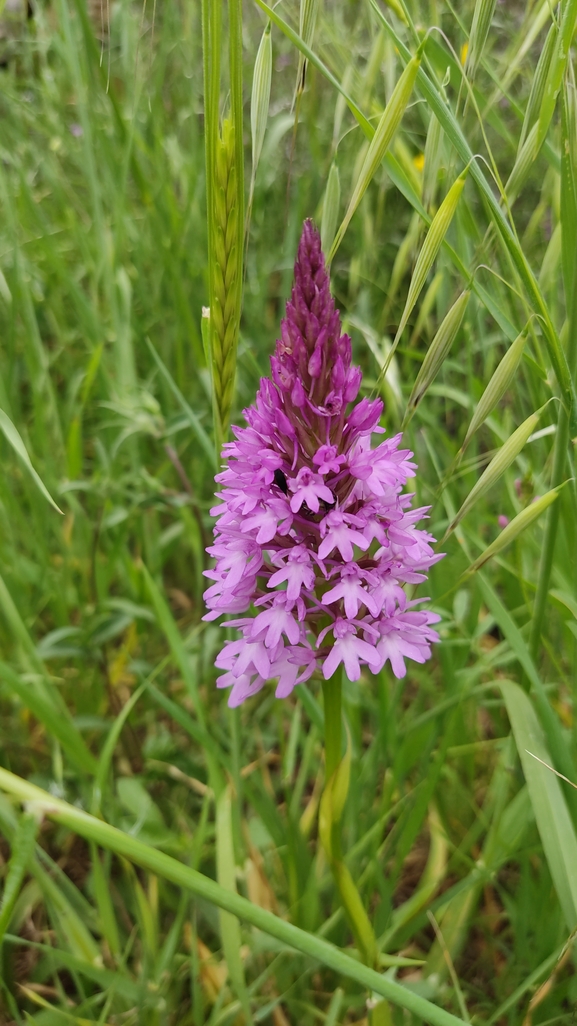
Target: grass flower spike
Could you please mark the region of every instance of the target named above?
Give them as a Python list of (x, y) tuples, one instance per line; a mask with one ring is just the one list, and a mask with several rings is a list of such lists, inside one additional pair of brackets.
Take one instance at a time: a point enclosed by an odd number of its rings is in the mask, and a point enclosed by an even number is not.
[(351, 338), (341, 332), (341, 322), (332, 297), (318, 232), (310, 221), (306, 221), (299, 244), (293, 289), (271, 363), (272, 379), (262, 379), (255, 405), (244, 411), (248, 427), (234, 429), (235, 440), (223, 447), (224, 468), (217, 476), (220, 504), (211, 511), (217, 518), (214, 542), (208, 549), (217, 566), (205, 573), (213, 582), (205, 593), (209, 621), (223, 614), (248, 614), (225, 623), (238, 629), (241, 637), (225, 644), (215, 664), (224, 671), (217, 686), (232, 688), (228, 705), (237, 706), (271, 680), (277, 680), (276, 696), (284, 697), (319, 669), (328, 680), (342, 663), (350, 680), (359, 679), (362, 665), (377, 673), (389, 660), (397, 678), (406, 675), (405, 659), (425, 662), (438, 636), (431, 625), (440, 618), (433, 612), (416, 608), (422, 600), (408, 601), (403, 585), (425, 581), (428, 568), (440, 557), (431, 550), (432, 536), (416, 527), (428, 508), (411, 509), (411, 495), (401, 493), (416, 469), (411, 452), (400, 448), (401, 434), (371, 446), (371, 436), (385, 433), (379, 426), (381, 399), (357, 401), (362, 371), (352, 364)]

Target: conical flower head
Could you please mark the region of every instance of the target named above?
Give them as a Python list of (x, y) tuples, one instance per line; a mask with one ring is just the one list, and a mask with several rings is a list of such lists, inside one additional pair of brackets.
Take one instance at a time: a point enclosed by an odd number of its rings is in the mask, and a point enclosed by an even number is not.
[(279, 389), (289, 400), (295, 416), (299, 420), (297, 411), (305, 407), (310, 418), (320, 421), (339, 416), (345, 405), (356, 397), (361, 379), (359, 368), (351, 368), (352, 349), (350, 336), (341, 333), (341, 322), (330, 291), (330, 284), (319, 236), (311, 221), (305, 221), (295, 265), (295, 277), (291, 297), (286, 308), (286, 315), (281, 324), (281, 339), (277, 342), (275, 354), (271, 359), (273, 378)]
[(294, 284), (271, 363), (272, 379), (262, 379), (255, 405), (244, 411), (248, 427), (234, 429), (235, 440), (223, 448), (224, 468), (216, 478), (222, 503), (211, 512), (217, 517), (214, 544), (207, 550), (217, 563), (205, 574), (213, 582), (205, 593), (209, 621), (224, 613), (249, 614), (227, 623), (239, 629), (239, 639), (226, 643), (215, 664), (226, 673), (217, 681), (219, 687), (232, 687), (228, 704), (237, 705), (275, 679), (277, 697), (284, 697), (319, 669), (327, 680), (342, 663), (350, 679), (358, 679), (363, 665), (375, 673), (389, 660), (396, 676), (404, 677), (406, 657), (424, 663), (437, 636), (431, 626), (439, 617), (407, 600), (404, 585), (426, 580), (426, 571), (438, 558), (431, 549), (432, 537), (415, 526), (428, 510), (411, 508), (411, 496), (402, 492), (416, 468), (409, 451), (400, 449), (400, 434), (371, 447), (371, 435), (380, 433), (381, 401), (365, 398), (353, 405), (361, 383), (361, 371), (352, 365), (351, 339), (341, 331), (318, 234), (311, 221), (304, 224), (296, 261)]

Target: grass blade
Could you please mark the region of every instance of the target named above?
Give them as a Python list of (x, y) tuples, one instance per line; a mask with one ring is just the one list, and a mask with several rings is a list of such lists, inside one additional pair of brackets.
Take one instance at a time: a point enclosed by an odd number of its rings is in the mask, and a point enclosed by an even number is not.
[[(319, 11), (320, 0), (300, 0), (299, 21), (299, 34), (308, 47), (312, 47), (317, 19)], [(299, 53), (299, 57), (295, 95), (298, 114), (298, 101), (305, 87), (306, 75), (306, 59), (302, 53)]]
[(29, 862), (33, 855), (36, 839), (40, 825), (38, 818), (29, 814), (24, 814), (20, 819), (12, 840), (10, 859), (7, 866), (0, 910), (0, 949), (11, 918)]
[[(222, 792), (218, 800), (216, 812), (217, 878), (219, 885), (228, 892), (236, 894), (236, 874), (232, 826), (231, 787), (229, 784)], [(242, 1006), (245, 1018), (249, 1024), (253, 1022), (241, 955), (242, 940), (239, 919), (221, 908), (219, 914), (221, 938), (224, 953), (232, 986)]]
[[(577, 408), (575, 387), (559, 337), (533, 271), (515, 234), (504, 214), (490, 184), (476, 159), (452, 111), (427, 73), (420, 66), (417, 76), (418, 88), (426, 99), (460, 158), (470, 167), (471, 177), (478, 186), (504, 245), (511, 258), (543, 327), (548, 353), (561, 389), (563, 402), (570, 416), (572, 431), (577, 435)], [(369, 0), (372, 8), (395, 44), (402, 59), (408, 62), (412, 59), (410, 52), (383, 14), (375, 0)]]
[(449, 352), (463, 320), (470, 296), (470, 291), (466, 290), (460, 295), (446, 315), (428, 349), (412, 389), (407, 406), (407, 411), (403, 423), (403, 430), (407, 425)]
[(543, 98), (538, 119), (537, 145), (538, 149), (545, 140), (553, 115), (569, 57), (572, 42), (577, 22), (577, 0), (566, 0), (562, 7), (562, 19), (544, 90)]
[(329, 174), (323, 202), (321, 225), (321, 241), (323, 252), (328, 252), (334, 240), (340, 205), (340, 181), (338, 168), (336, 162), (333, 162)]
[(22, 439), (16, 428), (4, 411), (0, 409), (0, 427), (7, 440), (22, 461), (40, 492), (58, 513), (64, 515), (63, 512), (54, 501), (40, 477), (34, 468)]
[(145, 565), (141, 564), (142, 571), (146, 587), (150, 597), (160, 626), (166, 638), (173, 657), (181, 672), (193, 705), (195, 714), (198, 720), (200, 734), (205, 748), (214, 790), (219, 794), (223, 785), (217, 759), (214, 753), (214, 745), (208, 732), (202, 703), (199, 698), (197, 682), (191, 666), (190, 659), (179, 631), (168, 605), (157, 584)]
[(545, 87), (547, 81), (552, 58), (555, 50), (558, 32), (558, 25), (554, 19), (550, 27), (534, 74), (519, 141), (518, 150), (519, 154), (541, 108)]
[(472, 437), (497, 405), (507, 390), (512, 381), (520, 362), (528, 335), (528, 325), (509, 348), (493, 374), (478, 403), (470, 423), (458, 456), (463, 454)]
[(67, 709), (52, 703), (48, 694), (41, 693), (32, 683), (23, 681), (6, 663), (0, 662), (0, 677), (21, 702), (45, 728), (48, 734), (58, 740), (74, 764), (83, 772), (89, 774), (94, 773), (97, 764), (95, 758), (89, 750), (82, 736), (75, 726)]
[(443, 132), (440, 124), (435, 115), (431, 113), (427, 134), (424, 153), (423, 184), (422, 191), (423, 204), (428, 211), (434, 202), (441, 160), (443, 137)]
[(196, 415), (187, 402), (150, 340), (146, 339), (147, 346), (159, 370), (172, 392), (189, 422), (192, 429), (205, 453), (216, 470), (217, 462), (213, 444)]
[[(522, 633), (510, 614), (482, 571), (478, 571), (476, 578), (484, 601), (494, 617), (508, 643), (526, 674), (532, 689), (541, 724), (545, 732), (548, 747), (552, 754), (555, 763), (568, 779), (575, 779), (576, 771), (572, 755), (560, 723), (551, 705)], [(574, 821), (577, 822), (577, 793), (572, 788), (565, 792)]]
[(474, 78), (479, 64), (481, 60), (496, 7), (496, 0), (477, 0), (474, 10), (465, 65), (465, 73), (472, 82)]
[(98, 761), (98, 768), (95, 776), (91, 808), (93, 814), (97, 815), (100, 811), (102, 799), (106, 784), (108, 774), (114, 753), (123, 728), (132, 710), (137, 703), (145, 688), (144, 684), (133, 692), (133, 693), (120, 711), (111, 727)]
[(528, 697), (518, 685), (510, 681), (500, 683), (528, 788), (537, 824), (551, 874), (561, 905), (568, 930), (572, 931), (577, 923), (577, 838), (557, 776), (537, 762), (534, 756), (550, 764), (551, 760), (539, 722)]
[[(572, 79), (566, 82), (562, 108), (561, 220), (562, 228), (562, 267), (568, 319), (567, 355), (570, 374), (574, 380), (577, 373), (577, 260), (575, 256), (575, 232), (577, 224), (577, 188), (575, 162), (575, 130), (576, 124), (574, 84)], [(531, 631), (530, 648), (533, 659), (537, 659), (542, 632), (557, 537), (560, 508), (560, 504), (556, 504), (550, 510), (541, 558)], [(559, 413), (556, 433), (552, 477), (552, 486), (558, 486), (565, 476), (571, 425), (568, 412), (562, 408)], [(570, 523), (570, 531), (574, 531), (574, 524)]]
[(264, 30), (255, 61), (251, 99), (252, 170), (251, 175), (251, 196), (254, 189), (254, 184), (265, 135), (269, 109), (272, 74), (272, 47), (271, 24), (268, 20)]

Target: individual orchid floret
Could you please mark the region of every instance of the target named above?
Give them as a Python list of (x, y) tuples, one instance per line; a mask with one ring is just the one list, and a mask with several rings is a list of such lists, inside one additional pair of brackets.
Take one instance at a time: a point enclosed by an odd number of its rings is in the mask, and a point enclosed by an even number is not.
[(300, 510), (304, 503), (311, 512), (318, 513), (321, 501), (330, 505), (334, 504), (334, 498), (332, 492), (324, 483), (321, 475), (313, 472), (307, 467), (301, 467), (296, 478), (289, 480), (288, 485), (290, 491), (294, 493), (290, 501), (291, 512), (296, 513)]
[(261, 690), (268, 681), (277, 681), (276, 697), (284, 697), (318, 671), (327, 681), (342, 665), (350, 680), (358, 680), (364, 667), (376, 674), (389, 661), (396, 677), (405, 676), (407, 658), (421, 663), (429, 658), (439, 616), (408, 601), (405, 586), (425, 581), (428, 569), (441, 557), (432, 551), (433, 537), (415, 525), (427, 515), (427, 508), (411, 509), (411, 496), (402, 490), (417, 471), (410, 451), (400, 448), (400, 434), (372, 445), (372, 436), (383, 435), (381, 399), (358, 398), (362, 374), (352, 363), (351, 339), (343, 331), (332, 297), (319, 235), (309, 220), (304, 225), (295, 265), (294, 285), (271, 363), (272, 379), (262, 379), (255, 403), (244, 412), (247, 426), (233, 428), (235, 439), (223, 447), (223, 467), (217, 476), (219, 505), (210, 512), (217, 517), (214, 542), (207, 550), (217, 564), (205, 572), (211, 583), (205, 594), (208, 621), (224, 613), (248, 614), (227, 623), (240, 633), (238, 640), (226, 642), (215, 663), (223, 673), (216, 686), (230, 688), (229, 705), (236, 706)]

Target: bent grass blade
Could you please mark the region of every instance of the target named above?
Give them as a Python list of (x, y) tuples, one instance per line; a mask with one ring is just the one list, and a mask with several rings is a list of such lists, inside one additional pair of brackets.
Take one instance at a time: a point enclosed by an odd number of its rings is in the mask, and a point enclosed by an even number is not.
[(551, 766), (552, 761), (546, 746), (545, 738), (535, 712), (528, 696), (518, 685), (510, 681), (500, 683), (524, 773), (543, 846), (568, 929), (573, 930), (577, 922), (577, 839), (561, 787), (557, 776), (540, 766), (539, 761)]
[(450, 350), (464, 317), (470, 296), (470, 291), (463, 291), (446, 315), (428, 349), (416, 379), (408, 402), (407, 411), (402, 427), (403, 431), (410, 421), (415, 411), (438, 372)]
[(36, 486), (41, 493), (57, 512), (64, 515), (63, 511), (59, 507), (53, 499), (45, 485), (33, 466), (29, 455), (22, 439), (18, 431), (10, 419), (4, 411), (0, 409), (0, 427), (7, 440), (24, 464)]
[(498, 365), (482, 395), (475, 410), (459, 453), (459, 458), (462, 456), (472, 437), (485, 421), (504, 395), (513, 378), (521, 360), (528, 334), (528, 326), (526, 326), (509, 348)]

